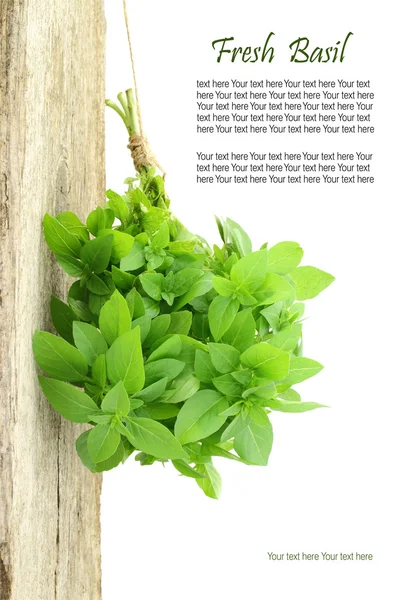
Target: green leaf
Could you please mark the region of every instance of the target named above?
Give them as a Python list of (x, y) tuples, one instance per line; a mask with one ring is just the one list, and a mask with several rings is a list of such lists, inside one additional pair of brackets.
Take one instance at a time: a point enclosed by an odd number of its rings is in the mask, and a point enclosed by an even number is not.
[(232, 296), (238, 288), (237, 284), (230, 280), (223, 277), (214, 276), (212, 279), (212, 282), (215, 290), (222, 296)]
[(218, 376), (218, 373), (214, 367), (211, 360), (209, 354), (201, 350), (197, 350), (195, 354), (195, 364), (194, 366), (196, 375), (199, 380), (204, 383), (210, 383), (214, 378)]
[(123, 223), (125, 222), (129, 214), (129, 209), (126, 203), (122, 197), (118, 194), (111, 190), (106, 190), (106, 196), (108, 199), (108, 207), (112, 209), (116, 217)]
[(266, 342), (270, 345), (278, 348), (284, 351), (288, 352), (292, 352), (297, 346), (302, 334), (302, 324), (296, 323), (282, 330), (277, 333)]
[(112, 295), (109, 301), (105, 303), (100, 312), (99, 322), (100, 330), (105, 339), (110, 346), (117, 338), (131, 329), (131, 319), (127, 303), (122, 295), (116, 290)]
[(124, 446), (122, 442), (120, 442), (116, 451), (111, 457), (104, 461), (95, 464), (90, 457), (88, 450), (88, 437), (91, 430), (88, 430), (81, 434), (76, 441), (76, 450), (84, 466), (85, 466), (93, 472), (102, 472), (110, 470), (116, 467), (123, 461), (125, 452), (124, 451)]
[(95, 236), (98, 234), (98, 231), (111, 228), (115, 219), (114, 212), (109, 208), (102, 209), (101, 207), (98, 207), (90, 213), (86, 221), (87, 226), (90, 232)]
[(94, 294), (100, 296), (107, 296), (110, 294), (110, 290), (106, 283), (102, 279), (96, 275), (92, 274), (86, 283), (87, 289)]
[(256, 332), (256, 325), (250, 309), (246, 309), (237, 313), (230, 327), (222, 337), (222, 341), (225, 343), (235, 347), (240, 352), (244, 351), (253, 344)]
[(56, 259), (64, 271), (68, 274), (74, 277), (81, 277), (83, 273), (84, 268), (84, 264), (80, 261), (72, 256), (55, 254)]
[(97, 237), (107, 236), (113, 234), (113, 240), (111, 252), (111, 262), (117, 263), (127, 255), (130, 251), (132, 247), (134, 242), (134, 238), (130, 235), (117, 230), (108, 229), (104, 229), (97, 232)]
[(127, 391), (126, 390), (122, 381), (119, 381), (106, 395), (101, 404), (101, 408), (105, 413), (112, 414), (119, 414), (122, 416), (126, 416), (130, 409), (130, 405)]
[(334, 277), (328, 273), (313, 267), (308, 266), (306, 267), (299, 267), (290, 273), (290, 275), (295, 282), (296, 286), (296, 296), (297, 300), (305, 300), (314, 298), (334, 281)]
[(219, 341), (223, 335), (227, 332), (235, 318), (239, 308), (239, 301), (228, 297), (218, 296), (212, 301), (209, 307), (208, 316), (210, 328), (212, 334), (215, 341)]
[(43, 392), (48, 401), (57, 412), (70, 421), (78, 423), (85, 423), (89, 421), (89, 413), (95, 410), (99, 410), (97, 406), (89, 396), (75, 387), (60, 381), (39, 376), (39, 381)]
[(272, 272), (267, 274), (263, 284), (254, 294), (258, 302), (262, 304), (272, 304), (280, 302), (282, 300), (286, 300), (294, 297), (294, 289), (284, 277)]
[(226, 218), (224, 224), (225, 234), (227, 239), (229, 238), (235, 247), (238, 252), (240, 256), (244, 256), (252, 252), (252, 245), (249, 237), (247, 234), (239, 224), (229, 218)]
[(172, 463), (175, 468), (184, 476), (196, 479), (206, 478), (207, 476), (200, 473), (188, 465), (185, 461), (181, 460), (173, 460)]
[(161, 402), (155, 402), (143, 406), (139, 412), (142, 412), (142, 415), (140, 414), (137, 416), (145, 416), (157, 421), (170, 419), (176, 416), (180, 410), (179, 407), (174, 404), (169, 404)]
[(107, 352), (106, 357), (108, 378), (114, 384), (122, 381), (128, 393), (133, 394), (140, 391), (143, 387), (145, 382), (145, 372), (143, 362), (143, 358), (139, 326), (125, 333), (115, 340)]
[(99, 355), (105, 354), (107, 352), (108, 346), (100, 332), (92, 325), (75, 321), (73, 324), (73, 332), (74, 342), (79, 351), (85, 358), (88, 364), (92, 366)]
[(164, 221), (158, 230), (154, 235), (152, 239), (151, 243), (153, 247), (161, 249), (166, 248), (169, 244), (170, 240), (170, 236), (169, 227), (166, 221)]
[(80, 257), (83, 262), (89, 266), (90, 270), (97, 274), (102, 273), (107, 267), (109, 263), (112, 251), (113, 235), (104, 235), (106, 236), (96, 238), (86, 243), (82, 248), (80, 253)]
[(315, 375), (321, 371), (323, 367), (320, 363), (314, 360), (308, 358), (300, 357), (292, 357), (291, 359), (289, 372), (285, 379), (283, 379), (282, 384), (288, 386), (295, 385), (293, 384), (299, 383)]
[(163, 274), (159, 273), (142, 273), (139, 277), (139, 281), (140, 281), (145, 292), (152, 298), (157, 301), (162, 300), (162, 291), (164, 288), (164, 283), (165, 279)]
[(177, 358), (181, 351), (182, 345), (180, 337), (178, 335), (174, 335), (168, 339), (164, 342), (155, 350), (151, 353), (147, 361), (148, 362), (165, 358)]
[(92, 377), (96, 384), (103, 390), (106, 384), (106, 355), (100, 355), (94, 362), (92, 368)]
[(283, 302), (278, 302), (262, 310), (260, 314), (264, 317), (269, 324), (273, 331), (278, 331), (280, 323), (281, 313), (283, 309)]
[(200, 382), (197, 378), (192, 375), (182, 376), (179, 381), (177, 380), (174, 382), (176, 386), (174, 390), (167, 390), (167, 396), (161, 401), (166, 403), (175, 404), (181, 402), (183, 402), (194, 395), (198, 391), (200, 386)]
[(141, 341), (143, 344), (148, 335), (151, 329), (151, 325), (152, 321), (151, 317), (148, 315), (142, 315), (144, 316), (138, 318), (133, 321), (132, 322), (132, 329), (136, 327), (138, 325), (140, 329), (140, 333)]
[(249, 409), (249, 413), (248, 413), (251, 420), (258, 425), (263, 427), (267, 427), (268, 422), (269, 422), (267, 414), (265, 410), (261, 407), (256, 405), (252, 405)]
[(124, 271), (134, 271), (139, 269), (145, 264), (144, 249), (144, 244), (139, 242), (135, 241), (132, 246), (128, 254), (121, 259), (120, 265), (120, 269)]
[(146, 364), (145, 367), (146, 384), (147, 386), (161, 379), (166, 377), (168, 381), (175, 379), (185, 367), (185, 363), (175, 359), (162, 359)]
[(203, 464), (197, 464), (195, 468), (198, 473), (205, 478), (200, 479), (196, 479), (196, 482), (203, 491), (206, 496), (215, 499), (219, 499), (221, 493), (222, 485), (221, 478), (218, 472), (213, 465), (209, 463)]
[(65, 211), (57, 215), (56, 218), (69, 232), (75, 235), (80, 238), (84, 242), (88, 242), (89, 236), (87, 228), (74, 213), (69, 211)]
[(189, 311), (181, 311), (179, 312), (171, 313), (170, 317), (170, 324), (167, 330), (167, 334), (175, 334), (188, 335), (192, 322), (192, 313)]
[(208, 436), (216, 431), (222, 426), (226, 418), (219, 415), (228, 407), (228, 402), (219, 392), (212, 390), (201, 390), (185, 402), (177, 418), (175, 426), (175, 436), (184, 444), (200, 440)]
[(268, 251), (268, 271), (281, 275), (289, 273), (298, 266), (304, 254), (300, 245), (295, 242), (281, 242), (272, 247)]
[(95, 463), (99, 463), (106, 460), (114, 455), (119, 445), (121, 437), (117, 430), (113, 429), (110, 425), (97, 424), (94, 428), (90, 430), (87, 441), (87, 445), (90, 458)]
[(113, 265), (111, 271), (112, 275), (112, 279), (117, 288), (124, 290), (129, 290), (133, 287), (136, 277), (133, 275), (124, 271)]
[(251, 253), (242, 258), (232, 267), (230, 275), (232, 281), (249, 292), (252, 293), (259, 289), (265, 279), (267, 271), (267, 250), (263, 250)]
[(164, 392), (168, 381), (168, 377), (164, 377), (159, 380), (144, 388), (140, 391), (135, 394), (135, 398), (142, 400), (145, 403), (149, 403), (154, 401), (160, 398)]
[(175, 273), (173, 280), (173, 287), (172, 291), (174, 292), (175, 296), (181, 296), (188, 292), (192, 287), (196, 283), (200, 280), (204, 273), (201, 270), (193, 268), (185, 268)]
[(127, 436), (129, 440), (134, 447), (146, 453), (158, 458), (165, 459), (181, 459), (188, 460), (188, 456), (177, 439), (173, 435), (165, 426), (160, 423), (148, 418), (126, 418)]
[(73, 344), (73, 332), (72, 334), (73, 323), (77, 318), (77, 316), (69, 306), (54, 296), (51, 296), (51, 303), (50, 303), (52, 322), (57, 332), (67, 341), (71, 344)]
[(144, 341), (144, 347), (147, 348), (151, 347), (154, 343), (164, 337), (168, 331), (170, 324), (171, 319), (169, 314), (162, 314), (152, 319), (151, 326), (149, 333)]
[(222, 433), (221, 438), (221, 442), (225, 442), (231, 439), (240, 434), (244, 431), (247, 426), (249, 421), (246, 419), (239, 412), (231, 422)]
[(253, 421), (250, 421), (241, 433), (236, 435), (234, 441), (234, 446), (235, 450), (242, 459), (252, 464), (264, 466), (268, 465), (268, 459), (272, 448), (273, 438), (272, 426), (269, 421), (265, 427), (259, 425)]
[(212, 272), (206, 272), (199, 280), (195, 282), (187, 292), (183, 295), (177, 298), (173, 305), (173, 311), (176, 311), (192, 301), (192, 300), (205, 294), (211, 290), (213, 286), (212, 279)]
[(209, 343), (208, 346), (211, 359), (213, 366), (220, 373), (225, 374), (237, 370), (240, 364), (240, 354), (238, 350), (232, 346), (220, 343)]
[(36, 331), (33, 338), (33, 350), (36, 361), (41, 369), (54, 378), (74, 382), (80, 382), (84, 380), (88, 370), (86, 360), (78, 350), (63, 339), (49, 333), (41, 331)]
[(145, 315), (145, 307), (143, 303), (142, 298), (138, 291), (134, 287), (126, 296), (126, 300), (130, 313), (131, 319), (136, 319)]
[(314, 402), (297, 402), (285, 401), (281, 399), (276, 399), (272, 398), (266, 402), (266, 406), (272, 410), (287, 413), (300, 413), (310, 411), (319, 408), (328, 406), (320, 404)]
[(240, 457), (228, 451), (217, 445), (211, 444), (206, 444), (203, 442), (201, 450), (202, 455), (215, 456), (232, 460), (242, 463), (244, 462)]
[(83, 321), (92, 322), (94, 317), (86, 303), (80, 300), (75, 299), (68, 296), (68, 302), (70, 306), (74, 312), (77, 316), (79, 318)]
[(289, 368), (290, 360), (289, 354), (271, 346), (266, 343), (259, 343), (252, 346), (243, 353), (240, 358), (242, 363), (246, 366), (255, 370), (256, 374), (270, 379), (281, 380), (287, 376)]
[(157, 207), (151, 207), (147, 212), (143, 214), (141, 223), (143, 228), (146, 233), (150, 236), (159, 229), (163, 222), (167, 219), (168, 215), (167, 211)]
[(52, 217), (46, 212), (43, 222), (45, 238), (48, 246), (56, 255), (66, 255), (78, 258), (80, 256), (81, 244), (78, 238), (67, 230), (58, 220)]
[(234, 379), (230, 373), (212, 379), (212, 382), (216, 388), (219, 391), (226, 396), (236, 398), (240, 397), (244, 388)]

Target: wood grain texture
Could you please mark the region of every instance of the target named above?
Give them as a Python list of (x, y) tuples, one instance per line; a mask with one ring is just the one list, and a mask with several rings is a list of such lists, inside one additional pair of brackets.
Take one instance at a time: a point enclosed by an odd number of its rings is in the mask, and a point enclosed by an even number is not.
[(35, 329), (51, 330), (49, 307), (50, 294), (64, 297), (68, 283), (44, 242), (41, 219), (47, 210), (53, 215), (63, 210), (73, 210), (82, 218), (104, 198), (104, 56), (105, 30), (103, 0), (0, 0), (0, 242), (1, 246), (0, 297), (1, 398), (0, 421), (0, 600), (99, 600), (101, 596), (99, 506), (101, 479), (83, 468), (75, 452), (74, 442), (83, 427), (62, 421), (40, 393), (31, 347), (32, 335)]

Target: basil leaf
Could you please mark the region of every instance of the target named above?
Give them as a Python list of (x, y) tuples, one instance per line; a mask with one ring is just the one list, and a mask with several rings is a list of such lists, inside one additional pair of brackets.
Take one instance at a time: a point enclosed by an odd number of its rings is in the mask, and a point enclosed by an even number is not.
[(225, 374), (236, 370), (240, 364), (240, 353), (232, 346), (220, 343), (208, 343), (209, 352), (213, 366), (220, 373)]
[(95, 210), (90, 213), (86, 221), (86, 224), (90, 232), (95, 236), (97, 235), (99, 231), (106, 229), (110, 229), (112, 227), (115, 217), (114, 212), (110, 208), (102, 209), (101, 207), (97, 207)]
[(136, 319), (145, 315), (145, 307), (143, 303), (142, 298), (138, 291), (134, 287), (126, 296), (126, 300), (130, 313), (131, 319)]
[(56, 254), (69, 256), (79, 258), (81, 249), (81, 244), (78, 238), (67, 230), (58, 220), (52, 217), (47, 212), (43, 221), (45, 239), (50, 249)]
[(43, 392), (45, 396), (54, 409), (65, 418), (72, 422), (81, 423), (89, 422), (89, 413), (95, 410), (99, 410), (97, 406), (89, 396), (75, 387), (63, 382), (56, 380), (39, 376), (39, 381)]
[(326, 405), (315, 403), (317, 402), (302, 402), (284, 401), (279, 398), (277, 399), (273, 398), (266, 401), (266, 406), (272, 410), (287, 413), (300, 413), (310, 411), (319, 408), (323, 407), (327, 407)]
[(89, 365), (92, 366), (97, 358), (99, 356), (106, 353), (108, 348), (107, 344), (100, 332), (92, 325), (75, 321), (73, 324), (73, 331), (74, 343), (86, 360)]
[(144, 249), (145, 247), (143, 243), (135, 241), (132, 246), (130, 250), (121, 260), (120, 265), (120, 269), (125, 272), (130, 271), (135, 271), (141, 268), (145, 264)]
[(196, 479), (206, 478), (207, 476), (203, 474), (201, 474), (196, 470), (189, 466), (185, 461), (181, 460), (173, 460), (172, 463), (175, 468), (184, 476)]
[(250, 309), (246, 309), (237, 313), (233, 321), (228, 329), (222, 337), (222, 341), (225, 343), (235, 347), (240, 352), (244, 351), (253, 344), (256, 332), (256, 325)]
[(244, 429), (235, 436), (234, 443), (235, 450), (242, 459), (252, 464), (263, 466), (267, 466), (269, 456), (272, 448), (273, 438), (273, 433), (271, 424), (269, 421), (266, 426), (261, 426), (251, 420)]
[(242, 364), (255, 370), (258, 375), (271, 379), (278, 380), (282, 380), (287, 376), (289, 368), (290, 360), (289, 354), (271, 346), (266, 343), (260, 343), (252, 346), (243, 353), (240, 358)]
[(155, 402), (143, 406), (138, 412), (143, 414), (139, 414), (136, 416), (144, 416), (148, 418), (160, 421), (170, 419), (176, 416), (180, 410), (179, 407), (174, 404), (168, 404), (161, 402)]
[(160, 423), (148, 418), (127, 418), (125, 419), (127, 431), (127, 437), (134, 447), (146, 453), (158, 458), (165, 459), (183, 459), (188, 460), (188, 456), (180, 443), (166, 427)]
[(80, 382), (84, 380), (87, 374), (88, 369), (86, 360), (78, 350), (63, 339), (49, 333), (41, 331), (36, 331), (33, 340), (33, 350), (36, 361), (41, 369), (54, 378), (74, 382)]
[(100, 312), (99, 324), (102, 335), (110, 346), (117, 338), (131, 329), (131, 319), (127, 303), (122, 295), (116, 290), (112, 295), (109, 301), (105, 303)]
[(295, 323), (289, 327), (280, 331), (270, 338), (266, 343), (287, 352), (292, 352), (297, 346), (302, 334), (302, 324)]
[(229, 298), (230, 297), (217, 296), (212, 302), (209, 307), (208, 316), (210, 329), (215, 341), (219, 341), (223, 335), (227, 332), (236, 316), (239, 308), (239, 301)]
[(93, 364), (92, 369), (92, 377), (96, 384), (103, 390), (106, 384), (106, 357), (104, 354), (97, 357)]
[(162, 300), (162, 291), (164, 288), (164, 275), (160, 273), (144, 273), (140, 275), (139, 280), (145, 292), (153, 299), (157, 301)]
[(281, 242), (272, 247), (268, 251), (268, 264), (267, 268), (271, 272), (281, 275), (287, 274), (297, 267), (301, 260), (304, 254), (302, 248), (295, 242)]
[(97, 237), (107, 236), (112, 234), (113, 238), (111, 253), (111, 262), (117, 263), (129, 253), (132, 247), (134, 242), (134, 238), (130, 235), (123, 232), (116, 230), (108, 229), (104, 229), (97, 232)]
[(291, 272), (290, 275), (295, 282), (296, 286), (296, 296), (297, 300), (305, 300), (314, 298), (334, 281), (334, 277), (328, 273), (314, 267), (306, 266), (308, 267), (299, 267)]
[(137, 327), (117, 338), (106, 353), (107, 372), (109, 380), (114, 384), (122, 381), (128, 393), (133, 394), (140, 391), (143, 387), (145, 382), (145, 374), (140, 336), (140, 329)]
[(180, 337), (177, 335), (173, 335), (152, 352), (148, 358), (147, 362), (152, 362), (155, 360), (166, 358), (177, 358), (181, 351), (182, 345)]
[(237, 284), (230, 280), (223, 277), (213, 276), (212, 281), (214, 288), (220, 295), (225, 296), (232, 296), (238, 288)]
[(231, 374), (226, 374), (219, 377), (212, 379), (212, 382), (218, 391), (219, 390), (223, 395), (230, 397), (240, 397), (243, 391), (243, 387), (233, 378)]
[(192, 301), (192, 300), (205, 294), (211, 290), (213, 286), (212, 279), (212, 272), (206, 272), (199, 280), (195, 282), (185, 294), (177, 298), (173, 305), (173, 311), (176, 311)]
[(106, 395), (102, 402), (101, 407), (102, 411), (106, 413), (113, 414), (118, 414), (122, 416), (126, 416), (130, 409), (130, 404), (127, 392), (122, 381), (119, 381)]
[(80, 257), (83, 262), (88, 265), (91, 271), (97, 274), (102, 273), (108, 266), (110, 259), (112, 250), (113, 236), (111, 235), (108, 235), (96, 238), (86, 243), (82, 248), (80, 253)]
[(185, 367), (185, 363), (178, 360), (168, 358), (170, 359), (162, 359), (145, 364), (146, 387), (157, 381), (165, 377), (170, 381), (176, 378)]
[(206, 496), (215, 499), (219, 499), (221, 493), (222, 485), (221, 478), (218, 472), (213, 465), (209, 463), (195, 465), (195, 470), (201, 475), (205, 477), (201, 479), (196, 479), (196, 482), (203, 491)]
[(168, 377), (164, 377), (148, 386), (144, 388), (140, 391), (135, 394), (135, 398), (142, 400), (145, 403), (149, 403), (160, 398), (164, 392), (168, 381)]
[(74, 277), (81, 277), (83, 273), (84, 267), (85, 266), (82, 262), (75, 258), (71, 256), (60, 254), (55, 254), (56, 259), (64, 271), (68, 274)]
[(89, 234), (87, 228), (74, 213), (69, 211), (66, 211), (61, 213), (56, 216), (57, 221), (63, 225), (69, 232), (75, 235), (85, 243), (89, 238)]
[(73, 322), (78, 318), (71, 308), (71, 307), (55, 297), (51, 295), (51, 301), (50, 305), (52, 321), (56, 330), (65, 340), (71, 344), (73, 344), (73, 332), (72, 334)]
[(175, 436), (184, 444), (197, 441), (208, 436), (216, 431), (222, 426), (226, 418), (219, 415), (228, 407), (228, 402), (219, 392), (211, 390), (201, 390), (185, 402), (177, 418), (175, 426)]
[(265, 250), (255, 252), (251, 253), (242, 258), (232, 267), (230, 275), (232, 281), (239, 286), (241, 286), (249, 292), (254, 292), (259, 289), (265, 279), (267, 271), (267, 251)]
[(192, 375), (187, 375), (181, 377), (180, 381), (176, 380), (175, 383), (175, 390), (167, 390), (166, 395), (162, 402), (173, 404), (183, 402), (194, 395), (198, 391), (200, 386), (200, 382), (197, 378)]
[(147, 348), (151, 347), (154, 343), (162, 338), (168, 331), (170, 325), (171, 319), (170, 314), (162, 314), (152, 319), (151, 326), (150, 330), (144, 342), (144, 346)]
[(115, 216), (123, 223), (125, 222), (129, 214), (129, 209), (127, 205), (122, 196), (111, 190), (106, 190), (106, 196), (109, 200), (108, 207), (113, 210)]
[(152, 320), (150, 316), (149, 315), (145, 315), (143, 316), (138, 318), (133, 321), (131, 327), (132, 329), (139, 325), (140, 331), (141, 341), (143, 344), (148, 335), (151, 329)]
[(120, 289), (125, 291), (130, 290), (134, 284), (136, 277), (133, 275), (122, 270), (114, 265), (113, 264), (111, 271), (112, 275), (112, 279), (116, 287)]
[(117, 430), (116, 430), (109, 425), (98, 424), (92, 429), (91, 429), (87, 439), (88, 452), (91, 460), (95, 463), (99, 463), (106, 460), (115, 454), (119, 445), (121, 437)]
[(210, 383), (214, 378), (218, 376), (218, 373), (214, 367), (211, 360), (209, 354), (198, 349), (195, 354), (195, 364), (194, 366), (196, 375), (199, 380), (204, 383)]
[(299, 383), (315, 375), (321, 371), (323, 367), (320, 363), (314, 360), (308, 358), (300, 357), (291, 357), (290, 369), (288, 375), (282, 382), (284, 385), (289, 386)]
[(192, 322), (192, 313), (189, 311), (181, 311), (177, 312), (171, 313), (170, 318), (170, 324), (167, 333), (179, 334), (184, 335), (188, 335)]
[(241, 257), (252, 252), (252, 245), (248, 235), (239, 224), (229, 218), (226, 218), (224, 223), (224, 227), (226, 239), (230, 239), (233, 244)]

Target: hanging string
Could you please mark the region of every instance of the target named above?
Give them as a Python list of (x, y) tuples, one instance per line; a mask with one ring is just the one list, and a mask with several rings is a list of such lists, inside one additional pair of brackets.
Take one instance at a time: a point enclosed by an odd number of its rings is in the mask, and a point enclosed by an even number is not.
[(136, 119), (139, 130), (139, 132), (135, 133), (130, 136), (128, 148), (130, 149), (135, 168), (139, 172), (142, 167), (155, 166), (159, 168), (164, 178), (165, 178), (165, 173), (154, 155), (150, 149), (146, 136), (144, 135), (140, 108), (139, 95), (136, 77), (135, 66), (131, 36), (130, 32), (127, 5), (127, 1), (123, 0), (123, 8), (129, 48), (134, 84), (136, 107)]

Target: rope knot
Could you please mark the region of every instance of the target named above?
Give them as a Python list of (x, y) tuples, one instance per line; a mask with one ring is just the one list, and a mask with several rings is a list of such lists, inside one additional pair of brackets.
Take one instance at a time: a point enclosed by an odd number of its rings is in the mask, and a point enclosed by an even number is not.
[(140, 172), (141, 168), (149, 166), (154, 166), (162, 170), (155, 156), (151, 150), (147, 138), (142, 134), (132, 134), (129, 139), (128, 149), (130, 150), (134, 165), (137, 172)]

